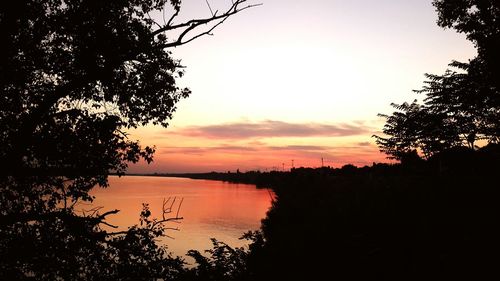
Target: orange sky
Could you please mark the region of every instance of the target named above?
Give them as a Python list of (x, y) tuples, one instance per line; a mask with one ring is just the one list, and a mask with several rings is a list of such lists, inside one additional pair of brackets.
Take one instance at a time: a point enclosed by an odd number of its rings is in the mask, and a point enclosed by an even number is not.
[[(204, 37), (173, 50), (174, 55), (186, 66), (186, 74), (179, 83), (193, 90), (192, 96), (178, 103), (178, 109), (168, 128), (149, 126), (131, 131), (131, 138), (140, 140), (143, 145), (155, 145), (157, 149), (154, 163), (148, 166), (143, 163), (131, 166), (129, 172), (191, 172), (270, 169), (295, 166), (320, 166), (322, 157), (325, 164), (336, 167), (349, 163), (362, 165), (385, 161), (385, 156), (379, 153), (371, 136), (379, 132), (384, 123), (376, 113), (391, 113), (390, 102), (410, 101), (417, 97), (410, 91), (421, 87), (424, 73), (442, 73), (451, 60), (467, 60), (475, 55), (474, 47), (462, 36), (451, 30), (443, 30), (435, 24), (437, 18), (430, 0), (315, 0), (311, 1), (291, 0), (248, 1), (264, 4), (234, 16), (216, 30), (213, 36)], [(210, 15), (205, 0), (185, 0), (184, 18)], [(211, 8), (221, 10), (229, 4), (229, 0), (211, 0)]]

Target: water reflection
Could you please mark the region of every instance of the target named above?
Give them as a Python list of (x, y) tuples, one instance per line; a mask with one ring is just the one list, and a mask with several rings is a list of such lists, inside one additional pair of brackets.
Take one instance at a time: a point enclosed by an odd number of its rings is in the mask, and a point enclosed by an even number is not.
[(159, 177), (125, 176), (127, 177), (110, 177), (110, 187), (105, 189), (97, 188), (91, 194), (97, 197), (92, 206), (103, 206), (104, 210), (119, 209), (120, 213), (109, 218), (108, 222), (118, 226), (122, 229), (139, 222), (139, 214), (142, 208), (142, 203), (148, 203), (153, 217), (161, 218), (163, 199), (171, 197), (184, 198), (179, 214), (184, 219), (179, 223), (171, 222), (168, 227), (177, 227), (181, 230), (167, 232), (173, 239), (163, 238), (162, 242), (167, 244), (170, 250), (176, 255), (183, 255), (190, 249), (202, 250), (211, 248), (211, 243), (209, 238), (213, 237), (225, 242), (232, 246), (242, 246), (245, 242), (238, 239), (247, 230), (257, 230), (260, 226), (260, 222), (271, 204), (271, 198), (267, 190), (257, 189), (253, 185), (233, 184), (215, 181)]

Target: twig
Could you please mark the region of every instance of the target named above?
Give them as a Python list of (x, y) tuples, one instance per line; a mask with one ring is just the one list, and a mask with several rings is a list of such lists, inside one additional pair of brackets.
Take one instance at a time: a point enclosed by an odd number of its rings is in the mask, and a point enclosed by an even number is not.
[(176, 219), (177, 218), (179, 217), (179, 213), (181, 206), (183, 202), (183, 198), (181, 198), (181, 201), (180, 201), (176, 215)]
[[(213, 18), (214, 14), (208, 1), (209, 0), (205, 0), (210, 11), (212, 15)], [(233, 4), (234, 6), (234, 3)]]
[[(223, 13), (217, 16), (217, 11), (214, 13), (208, 1), (209, 0), (205, 0), (208, 6), (212, 15), (210, 18), (194, 19), (180, 24), (172, 25), (173, 20), (178, 14), (181, 9), (177, 7), (175, 12), (169, 20), (166, 25), (151, 33), (153, 37), (161, 33), (174, 30), (181, 28), (185, 28), (180, 34), (175, 41), (168, 43), (164, 44), (163, 47), (166, 48), (179, 46), (190, 42), (202, 36), (207, 35), (212, 35), (211, 33), (215, 28), (221, 24), (230, 16), (247, 9), (250, 8), (262, 5), (263, 4), (254, 4), (239, 8), (241, 4), (248, 0), (242, 0), (232, 1), (231, 7)], [(194, 29), (199, 26), (207, 24), (219, 20), (221, 20), (213, 26), (208, 30), (199, 34), (198, 34), (187, 40), (183, 41), (184, 37)]]
[(112, 228), (116, 228), (115, 229), (119, 227), (114, 225), (113, 225), (104, 221), (101, 221), (100, 224), (103, 224), (108, 226)]

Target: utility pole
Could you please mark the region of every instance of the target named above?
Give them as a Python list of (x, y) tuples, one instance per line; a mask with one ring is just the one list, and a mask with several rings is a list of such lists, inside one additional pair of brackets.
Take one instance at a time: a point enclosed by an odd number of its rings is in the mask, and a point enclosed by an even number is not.
[(292, 161), (292, 170), (294, 167), (294, 159), (290, 160)]
[(321, 158), (321, 166), (323, 169), (324, 165), (324, 160), (322, 156)]
[(284, 167), (284, 163), (282, 163), (282, 171), (285, 171)]

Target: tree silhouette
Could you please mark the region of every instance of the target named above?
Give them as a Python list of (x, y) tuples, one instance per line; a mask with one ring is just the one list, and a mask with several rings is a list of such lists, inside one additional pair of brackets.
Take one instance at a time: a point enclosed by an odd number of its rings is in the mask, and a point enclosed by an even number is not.
[(500, 87), (500, 56), (498, 51), (500, 48), (500, 3), (495, 0), (434, 0), (433, 3), (438, 13), (438, 25), (447, 28), (452, 28), (460, 33), (464, 33), (470, 41), (474, 43), (478, 51), (478, 55), (477, 59), (483, 63), (486, 71), (483, 73), (492, 85), (498, 88)]
[(479, 61), (475, 59), (466, 64), (455, 61), (449, 65), (456, 70), (448, 70), (442, 75), (426, 74), (427, 80), (422, 89), (414, 92), (425, 95), (422, 105), (415, 100), (412, 104), (405, 103), (391, 105), (398, 110), (391, 115), (378, 114), (386, 119), (386, 123), (383, 129), (384, 136), (375, 136), (377, 143), (382, 151), (388, 154), (390, 158), (399, 159), (404, 155), (414, 150), (420, 151), (426, 158), (453, 147), (464, 146), (474, 150), (478, 141), (485, 141), (489, 143), (498, 143), (499, 137), (499, 130), (500, 104), (497, 103), (496, 98), (499, 94), (484, 77), (484, 65)]
[[(212, 13), (206, 18), (178, 21), (181, 8), (181, 0), (114, 0), (104, 1), (58, 0), (30, 0), (13, 2), (0, 8), (0, 37), (3, 43), (3, 50), (0, 54), (0, 105), (0, 160), (2, 164), (0, 182), (0, 279), (19, 280), (24, 278), (102, 280), (128, 277), (134, 280), (150, 278), (155, 275), (170, 279), (172, 271), (180, 270), (180, 261), (167, 256), (165, 249), (156, 245), (154, 238), (165, 233), (161, 224), (148, 225), (148, 212), (142, 213), (143, 226), (133, 226), (125, 233), (111, 235), (102, 229), (106, 217), (118, 211), (101, 212), (94, 210), (83, 215), (76, 212), (75, 205), (79, 202), (93, 200), (88, 192), (96, 185), (107, 186), (107, 178), (110, 173), (124, 174), (129, 163), (142, 159), (151, 163), (154, 147), (144, 147), (127, 137), (126, 129), (152, 123), (167, 126), (180, 99), (188, 97), (191, 90), (177, 86), (176, 81), (184, 72), (179, 60), (173, 58), (169, 48), (183, 45), (201, 36), (208, 35), (229, 17), (255, 5), (245, 5), (246, 0), (231, 1), (225, 11)], [(154, 13), (163, 14), (164, 22), (157, 22), (151, 17)]]
[(379, 116), (386, 118), (386, 124), (384, 125), (383, 132), (387, 137), (375, 136), (376, 142), (379, 146), (381, 151), (389, 155), (389, 158), (400, 160), (412, 154), (416, 151), (420, 151), (426, 159), (437, 153), (457, 145), (459, 141), (455, 126), (451, 126), (450, 122), (445, 113), (439, 112), (434, 112), (432, 107), (421, 105), (415, 101), (410, 104), (404, 103), (400, 105), (392, 104), (392, 106), (398, 110), (391, 115), (379, 114)]
[(479, 140), (486, 140), (490, 142), (497, 142), (499, 132), (494, 129), (497, 125), (496, 117), (500, 116), (500, 105), (495, 101), (494, 97), (500, 93), (484, 79), (484, 65), (478, 59), (474, 59), (467, 63), (453, 62), (449, 65), (463, 72), (452, 71), (448, 70), (444, 75), (426, 75), (429, 79), (423, 89), (417, 92), (426, 94), (425, 103), (431, 107), (434, 113), (440, 113), (445, 114), (446, 118), (451, 121), (449, 125), (455, 127), (460, 140), (460, 144), (475, 149), (475, 142)]
[(500, 40), (500, 8), (499, 1), (481, 0), (472, 1), (458, 0), (437, 0), (433, 2), (437, 10), (439, 17), (438, 23), (441, 27), (452, 28), (466, 35), (477, 47), (478, 55), (466, 63), (455, 61), (449, 64), (451, 68), (442, 75), (426, 74), (426, 80), (422, 89), (415, 92), (425, 95), (422, 105), (415, 101), (411, 104), (392, 105), (398, 110), (391, 115), (380, 114), (387, 120), (383, 130), (384, 136), (374, 136), (381, 151), (387, 153), (389, 157), (400, 160), (405, 155), (414, 151), (419, 151), (427, 158), (450, 148), (464, 146), (474, 150), (479, 140), (489, 143), (498, 143), (500, 139), (500, 62), (499, 58)]

